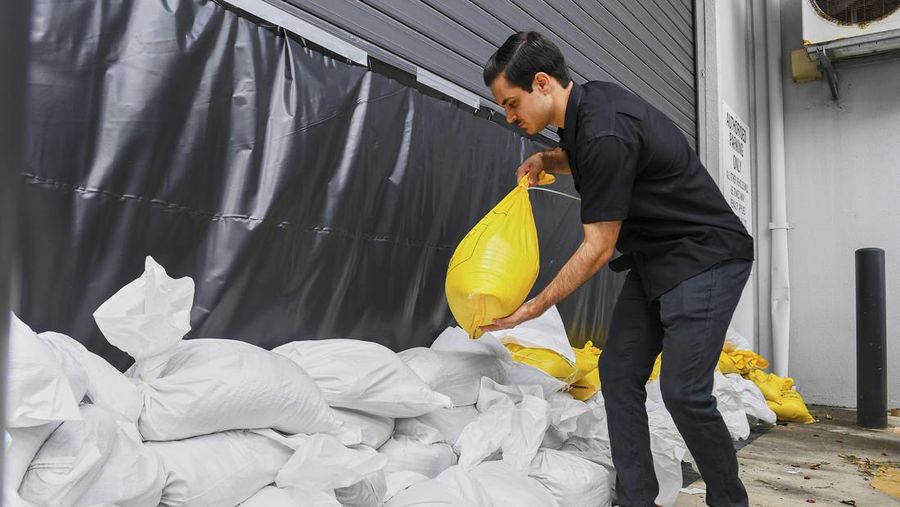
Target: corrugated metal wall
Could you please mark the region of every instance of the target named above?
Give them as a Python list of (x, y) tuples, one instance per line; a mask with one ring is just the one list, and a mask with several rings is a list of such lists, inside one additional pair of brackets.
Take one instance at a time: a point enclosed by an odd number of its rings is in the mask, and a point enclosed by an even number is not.
[(481, 79), (482, 66), (497, 47), (514, 31), (533, 29), (545, 33), (559, 45), (566, 57), (576, 82), (599, 79), (618, 82), (644, 98), (668, 115), (694, 143), (696, 134), (694, 39), (693, 0), (605, 0), (601, 1), (579, 0), (279, 0), (295, 7), (297, 14), (332, 32), (355, 41), (367, 49), (373, 57), (383, 59), (402, 68), (421, 67), (492, 101)]

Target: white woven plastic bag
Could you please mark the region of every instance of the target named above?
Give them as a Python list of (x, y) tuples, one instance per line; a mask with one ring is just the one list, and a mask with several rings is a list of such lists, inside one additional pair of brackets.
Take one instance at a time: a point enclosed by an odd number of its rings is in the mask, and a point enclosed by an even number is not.
[(134, 376), (146, 381), (151, 381), (159, 375), (174, 352), (176, 346), (190, 329), (190, 315), (194, 294), (194, 281), (188, 277), (174, 279), (168, 276), (164, 268), (149, 256), (145, 260), (145, 271), (141, 276), (122, 288), (101, 305), (93, 314), (99, 328), (109, 342), (135, 359)]
[(24, 477), (19, 492), (24, 499), (37, 505), (71, 506), (80, 505), (115, 505), (123, 507), (156, 505), (161, 497), (165, 476), (159, 458), (141, 441), (133, 422), (123, 421), (114, 413), (96, 405), (82, 405), (82, 420), (63, 422), (51, 435), (37, 453)]
[(604, 467), (575, 455), (562, 451), (542, 448), (537, 454), (529, 469), (529, 475), (537, 480), (548, 489), (560, 507), (581, 507), (586, 506), (607, 507), (611, 505), (611, 494), (614, 484), (614, 475)]
[(427, 413), (437, 408), (453, 406), (450, 398), (433, 390), (423, 381), (391, 350), (377, 343), (359, 340), (343, 339), (293, 341), (272, 350), (294, 361), (313, 378), (331, 406), (347, 408), (388, 418), (414, 417)]
[(148, 442), (147, 446), (159, 456), (166, 474), (166, 482), (159, 505), (170, 507), (182, 506), (203, 507), (234, 506), (246, 500), (266, 486), (273, 483), (278, 473), (294, 452), (292, 448), (280, 440), (271, 430), (260, 432), (241, 430), (231, 431), (196, 437), (180, 441), (158, 442)]
[(384, 507), (421, 507), (425, 506), (438, 507), (491, 507), (493, 503), (481, 483), (474, 478), (460, 466), (452, 466), (433, 479), (416, 482), (405, 489), (398, 492), (385, 503)]
[(91, 403), (113, 411), (126, 421), (137, 421), (142, 408), (142, 400), (138, 388), (125, 375), (99, 356), (90, 352), (80, 343), (68, 336), (54, 332), (43, 332), (38, 335), (39, 339), (53, 351), (70, 380), (85, 375), (87, 383), (86, 394)]
[(289, 434), (297, 433), (338, 432), (340, 425), (315, 383), (301, 368), (287, 358), (250, 344), (232, 340), (210, 339), (194, 339), (180, 343), (158, 378), (149, 383), (140, 384), (144, 405), (138, 428), (146, 440), (174, 440), (234, 429), (273, 428)]
[(37, 426), (59, 421), (80, 419), (81, 415), (78, 406), (86, 391), (87, 383), (85, 376), (81, 376), (77, 386), (71, 385), (68, 377), (51, 350), (38, 338), (36, 333), (15, 315), (11, 313), (10, 317), (9, 356), (7, 379), (6, 424), (8, 428), (19, 428)]
[(442, 351), (424, 347), (416, 347), (399, 352), (398, 355), (429, 387), (438, 392), (449, 396), (455, 406), (474, 405), (477, 401), (482, 376), (501, 383), (506, 376), (507, 362), (501, 357), (470, 352)]
[(456, 464), (458, 459), (451, 446), (446, 443), (435, 443), (425, 444), (408, 437), (400, 436), (394, 436), (377, 451), (387, 457), (387, 463), (385, 467), (385, 474), (403, 471), (412, 471), (433, 478), (448, 468)]

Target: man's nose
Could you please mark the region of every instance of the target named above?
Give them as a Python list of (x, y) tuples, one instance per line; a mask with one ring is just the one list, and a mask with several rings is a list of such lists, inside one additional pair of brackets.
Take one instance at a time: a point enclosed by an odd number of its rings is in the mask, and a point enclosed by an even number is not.
[(512, 123), (514, 123), (515, 119), (515, 113), (511, 112), (507, 112), (506, 117), (507, 122), (511, 124)]

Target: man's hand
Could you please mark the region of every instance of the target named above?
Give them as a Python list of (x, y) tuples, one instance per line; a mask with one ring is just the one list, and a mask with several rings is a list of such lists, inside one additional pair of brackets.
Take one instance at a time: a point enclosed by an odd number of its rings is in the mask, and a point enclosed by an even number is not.
[(579, 247), (548, 286), (533, 299), (525, 303), (509, 316), (496, 320), (490, 325), (480, 327), (482, 331), (487, 332), (511, 328), (523, 322), (540, 316), (550, 307), (569, 295), (603, 267), (613, 255), (621, 226), (622, 221), (607, 221), (584, 224), (584, 239)]
[(521, 323), (539, 317), (550, 307), (541, 305), (536, 298), (524, 303), (510, 315), (504, 318), (494, 320), (492, 324), (479, 328), (484, 332), (491, 332), (515, 327)]
[(526, 174), (529, 176), (529, 186), (536, 186), (537, 184), (539, 175), (544, 168), (542, 153), (538, 152), (527, 158), (519, 167), (516, 172), (516, 180), (517, 184)]

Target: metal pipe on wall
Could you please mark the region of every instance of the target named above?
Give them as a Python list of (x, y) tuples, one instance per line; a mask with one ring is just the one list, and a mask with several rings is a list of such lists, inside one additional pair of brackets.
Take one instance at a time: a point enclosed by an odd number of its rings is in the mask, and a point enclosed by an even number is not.
[(781, 63), (782, 58), (780, 1), (776, 0), (766, 0), (766, 23), (769, 126), (770, 137), (771, 203), (771, 222), (768, 226), (771, 231), (771, 301), (773, 356), (774, 372), (780, 376), (788, 376), (790, 343), (790, 287), (787, 231), (790, 227), (787, 219), (786, 196), (783, 96)]

